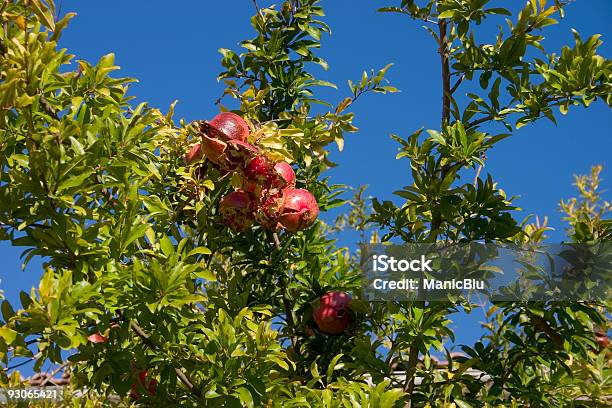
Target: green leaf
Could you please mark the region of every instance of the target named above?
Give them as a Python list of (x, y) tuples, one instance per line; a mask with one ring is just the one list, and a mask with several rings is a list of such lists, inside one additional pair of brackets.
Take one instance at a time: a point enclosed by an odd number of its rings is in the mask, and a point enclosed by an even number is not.
[(455, 404), (460, 408), (472, 408), (474, 407), (470, 404), (462, 400), (456, 399), (454, 399)]
[(129, 234), (123, 244), (123, 248), (125, 248), (133, 242), (138, 239), (142, 237), (146, 231), (151, 226), (147, 223), (146, 223), (135, 226), (131, 229)]
[(187, 255), (187, 257), (189, 257), (200, 254), (205, 255), (210, 255), (211, 253), (210, 249), (209, 249), (203, 246), (192, 249)]
[(327, 368), (326, 374), (327, 380), (328, 383), (332, 381), (334, 371), (343, 367), (345, 365), (337, 362), (343, 357), (343, 354), (338, 354), (331, 360)]
[(193, 274), (196, 278), (201, 279), (203, 279), (207, 281), (213, 282), (217, 280), (216, 276), (214, 272), (207, 268), (203, 268), (203, 269)]
[(15, 314), (15, 312), (8, 300), (4, 300), (1, 305), (1, 309), (3, 318), (5, 322), (8, 322)]
[(174, 250), (174, 246), (170, 238), (169, 237), (164, 235), (159, 241), (162, 252), (167, 256), (171, 256), (175, 252)]
[(250, 391), (247, 388), (243, 387), (239, 387), (233, 395), (237, 396), (243, 404), (247, 406), (249, 408), (253, 408), (254, 406), (253, 398)]
[(18, 334), (16, 331), (9, 328), (5, 326), (1, 327), (0, 328), (0, 336), (4, 339), (7, 344), (12, 344), (12, 343), (16, 338)]
[(451, 18), (455, 15), (456, 11), (454, 10), (446, 10), (438, 15), (439, 20), (440, 19)]
[(96, 172), (93, 170), (85, 170), (84, 172), (70, 177), (59, 184), (57, 189), (59, 193), (60, 192), (76, 187), (81, 186), (85, 181), (88, 178)]
[(72, 136), (70, 136), (69, 139), (73, 148), (73, 149), (76, 153), (80, 155), (84, 155), (85, 153), (85, 151), (83, 147), (79, 141), (75, 138)]
[(400, 389), (393, 389), (384, 392), (380, 399), (379, 404), (380, 408), (393, 408), (399, 399), (403, 397), (405, 393)]

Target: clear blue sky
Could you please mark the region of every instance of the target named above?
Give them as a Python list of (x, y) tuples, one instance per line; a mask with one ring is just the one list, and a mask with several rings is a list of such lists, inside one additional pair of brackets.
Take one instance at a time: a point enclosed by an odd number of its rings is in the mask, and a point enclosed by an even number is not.
[[(346, 79), (358, 79), (363, 69), (379, 68), (390, 62), (395, 63), (387, 78), (403, 92), (389, 96), (375, 95), (361, 98), (354, 108), (360, 132), (348, 136), (344, 152), (332, 154), (339, 166), (329, 172), (333, 182), (356, 186), (367, 183), (369, 194), (384, 199), (394, 199), (392, 191), (410, 183), (408, 161), (396, 161), (397, 144), (388, 137), (392, 133), (406, 136), (421, 127), (438, 128), (440, 113), (440, 85), (439, 60), (433, 40), (418, 23), (404, 16), (376, 13), (378, 7), (396, 4), (398, 0), (373, 1), (323, 0), (333, 34), (323, 39), (321, 54), (330, 64), (328, 72), (317, 72), (321, 78), (339, 84), (339, 91), (327, 90), (320, 95), (331, 101), (339, 101), (347, 92)], [(115, 52), (121, 75), (138, 78), (140, 82), (132, 87), (132, 94), (164, 111), (174, 99), (178, 99), (177, 116), (190, 120), (210, 118), (218, 111), (214, 104), (223, 87), (215, 80), (220, 68), (218, 48), (239, 49), (238, 41), (253, 36), (249, 20), (254, 10), (251, 0), (198, 1), (120, 0), (93, 1), (57, 0), (63, 12), (74, 11), (78, 14), (64, 34), (60, 44), (78, 57), (95, 63), (104, 53)], [(565, 117), (559, 117), (558, 126), (544, 120), (521, 130), (498, 145), (490, 154), (485, 168), (508, 194), (521, 196), (515, 203), (524, 209), (522, 215), (533, 214), (549, 217), (555, 231), (549, 234), (556, 241), (563, 239), (563, 224), (558, 209), (558, 200), (573, 196), (572, 174), (588, 172), (591, 164), (605, 164), (603, 188), (610, 189), (612, 174), (609, 158), (612, 147), (612, 116), (609, 108), (600, 102), (587, 109), (575, 108)], [(571, 28), (578, 30), (584, 37), (596, 33), (603, 34), (604, 43), (599, 52), (610, 59), (612, 39), (612, 0), (578, 0), (567, 8), (567, 18), (558, 25), (546, 28), (544, 43), (548, 50), (559, 50), (562, 45), (573, 43)], [(40, 260), (32, 261), (26, 272), (21, 272), (19, 257), (21, 250), (2, 242), (0, 246), (0, 287), (12, 302), (18, 302), (18, 292), (35, 286), (40, 274)], [(470, 341), (479, 333), (475, 319), (456, 318), (459, 340)], [(524, 2), (517, 0), (492, 0), (491, 4), (513, 7)], [(482, 41), (492, 41), (493, 29), (487, 28), (480, 33)]]

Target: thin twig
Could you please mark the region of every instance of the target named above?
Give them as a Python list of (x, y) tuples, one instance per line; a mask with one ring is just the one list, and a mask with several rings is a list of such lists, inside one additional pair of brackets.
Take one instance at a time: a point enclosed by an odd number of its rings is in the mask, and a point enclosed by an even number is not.
[(47, 377), (41, 382), (39, 386), (41, 387), (45, 386), (48, 382), (53, 382), (52, 378), (67, 366), (71, 363), (68, 361), (66, 362), (65, 362), (61, 365), (55, 370), (47, 375)]
[(448, 123), (450, 119), (451, 92), (450, 79), (450, 69), (447, 39), (447, 22), (443, 20), (438, 21), (439, 31), (439, 50), (441, 61), (442, 69), (443, 101), (442, 124)]
[(14, 365), (13, 366), (9, 366), (4, 369), (4, 371), (12, 370), (13, 369), (18, 368), (27, 364), (35, 360), (41, 356), (43, 354), (40, 352), (35, 355), (31, 357), (25, 361), (22, 362)]
[(257, 11), (257, 12), (262, 19), (263, 19), (263, 15), (259, 6), (257, 2), (257, 0), (252, 0), (253, 4)]
[(483, 166), (481, 163), (478, 167), (474, 178), (473, 185), (476, 186), (477, 184), (478, 179), (482, 170)]
[(455, 84), (453, 86), (450, 91), (451, 94), (454, 94), (455, 92), (461, 84), (465, 78), (465, 74), (462, 74)]
[(465, 127), (467, 129), (465, 130), (470, 129), (495, 118), (495, 115), (491, 114), (486, 116), (468, 123)]
[(274, 242), (277, 248), (280, 248), (281, 244), (277, 233), (275, 231), (272, 235), (274, 240)]

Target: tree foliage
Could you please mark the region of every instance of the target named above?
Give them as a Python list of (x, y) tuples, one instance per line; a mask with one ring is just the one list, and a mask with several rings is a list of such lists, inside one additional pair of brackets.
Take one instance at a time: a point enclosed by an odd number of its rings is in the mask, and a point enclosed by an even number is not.
[[(451, 314), (478, 307), (470, 304), (389, 302), (373, 304), (354, 301), (355, 320), (349, 332), (333, 337), (317, 331), (310, 314), (319, 296), (335, 288), (358, 294), (360, 282), (358, 253), (337, 245), (334, 233), (349, 226), (362, 231), (364, 241), (455, 242), (475, 240), (527, 243), (543, 241), (546, 223), (516, 222), (512, 211), (516, 208), (490, 175), (481, 177), (487, 151), (520, 127), (544, 117), (554, 121), (556, 108), (564, 115), (574, 105), (588, 106), (599, 98), (612, 105), (610, 61), (597, 54), (598, 35), (584, 40), (576, 33), (575, 44), (554, 55), (543, 48), (541, 31), (563, 11), (564, 3), (529, 0), (517, 16), (484, 0), (405, 1), (381, 11), (397, 12), (425, 23), (440, 53), (443, 98), (440, 130), (417, 131), (405, 139), (394, 135), (400, 146), (398, 157), (410, 159), (412, 183), (396, 192), (402, 203), (372, 201), (371, 212), (360, 189), (348, 213), (332, 226), (321, 220), (304, 232), (275, 236), (258, 226), (236, 235), (222, 224), (217, 209), (220, 198), (237, 183), (204, 159), (187, 167), (182, 156), (200, 138), (197, 124), (173, 120), (174, 104), (164, 113), (146, 104), (134, 105), (128, 89), (132, 79), (114, 76), (118, 68), (111, 53), (93, 64), (75, 58), (56, 44), (73, 14), (59, 16), (52, 0), (20, 0), (0, 2), (0, 238), (23, 248), (24, 268), (34, 256), (44, 260), (44, 273), (38, 287), (20, 294), (20, 306), (3, 301), (0, 331), (0, 358), (5, 368), (24, 358), (32, 359), (37, 372), (45, 362), (63, 364), (67, 353), (73, 387), (89, 391), (81, 402), (67, 398), (65, 405), (103, 406), (132, 404), (128, 393), (142, 369), (159, 382), (155, 395), (144, 393), (137, 403), (159, 406), (377, 407), (602, 406), (610, 397), (610, 360), (594, 341), (593, 328), (605, 324), (608, 304), (510, 303), (490, 305), (481, 341), (463, 348), (466, 356), (454, 357), (444, 347), (455, 335), (449, 326)], [(312, 66), (328, 67), (316, 53), (322, 36), (329, 32), (319, 0), (290, 0), (256, 9), (251, 21), (256, 37), (242, 42), (242, 51), (220, 49), (225, 91), (218, 103), (223, 110), (232, 107), (250, 122), (252, 139), (271, 157), (290, 161), (297, 170), (298, 186), (312, 190), (323, 212), (347, 203), (344, 186), (332, 185), (324, 175), (334, 143), (342, 151), (346, 134), (357, 131), (350, 107), (362, 94), (397, 92), (383, 78), (390, 65), (363, 75), (336, 104), (317, 98), (317, 87), (334, 85), (316, 78)], [(576, 179), (583, 198), (563, 203), (573, 241), (586, 242), (610, 237), (609, 206), (597, 196), (598, 168), (591, 177)], [(505, 27), (494, 40), (479, 38), (478, 24), (499, 15), (509, 16)], [(478, 79), (482, 93), (470, 93), (464, 108), (454, 99), (463, 84)], [(17, 384), (19, 373), (2, 370), (0, 384)], [(432, 356), (435, 349), (447, 355), (448, 367), (438, 366)], [(103, 344), (87, 341), (94, 332), (108, 339)], [(473, 169), (477, 169), (473, 183), (459, 183)], [(498, 121), (507, 133), (496, 131)]]

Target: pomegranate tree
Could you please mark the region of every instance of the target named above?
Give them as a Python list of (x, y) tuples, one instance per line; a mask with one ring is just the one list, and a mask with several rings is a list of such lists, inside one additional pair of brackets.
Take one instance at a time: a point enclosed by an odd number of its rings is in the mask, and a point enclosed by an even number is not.
[(350, 307), (352, 299), (350, 295), (341, 291), (333, 291), (325, 294), (319, 299), (319, 303), (313, 312), (313, 317), (320, 331), (326, 334), (335, 335), (343, 333), (351, 322), (351, 316)]

